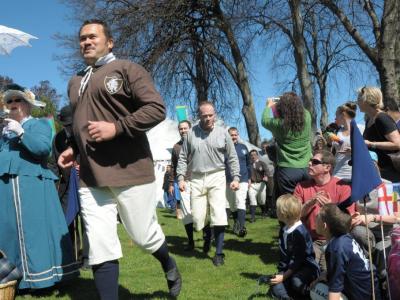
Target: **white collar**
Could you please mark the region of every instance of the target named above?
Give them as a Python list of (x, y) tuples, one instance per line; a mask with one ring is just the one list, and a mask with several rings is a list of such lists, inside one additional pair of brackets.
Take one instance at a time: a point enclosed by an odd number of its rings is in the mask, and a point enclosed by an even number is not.
[(302, 225), (302, 223), (300, 219), (299, 221), (295, 222), (292, 226), (288, 228), (287, 226), (284, 227), (284, 231), (287, 235), (288, 234), (292, 233), (295, 229), (301, 225)]
[(283, 229), (283, 237), (285, 248), (286, 250), (287, 248), (287, 236), (291, 233), (298, 227), (302, 224), (301, 220), (300, 220), (296, 222), (290, 227), (288, 228), (286, 225)]
[[(93, 66), (90, 65), (85, 68), (85, 75), (82, 77), (79, 90), (79, 96), (81, 96), (84, 92), (91, 77), (93, 72)], [(104, 56), (99, 58), (94, 65), (96, 67), (104, 65), (116, 59), (116, 58), (112, 52), (111, 52)]]

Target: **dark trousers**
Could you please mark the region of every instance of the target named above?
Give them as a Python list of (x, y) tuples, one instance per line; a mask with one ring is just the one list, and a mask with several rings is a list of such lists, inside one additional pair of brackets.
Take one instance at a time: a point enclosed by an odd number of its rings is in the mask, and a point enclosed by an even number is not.
[(302, 299), (308, 294), (309, 290), (308, 288), (311, 282), (318, 278), (319, 274), (318, 270), (316, 268), (312, 268), (307, 266), (301, 269), (283, 282), (279, 284), (271, 286), (271, 292), (273, 296), (279, 299)]
[(292, 194), (297, 184), (297, 183), (310, 179), (308, 172), (308, 168), (296, 168), (276, 167), (276, 173), (277, 193), (276, 198), (282, 195), (287, 194)]

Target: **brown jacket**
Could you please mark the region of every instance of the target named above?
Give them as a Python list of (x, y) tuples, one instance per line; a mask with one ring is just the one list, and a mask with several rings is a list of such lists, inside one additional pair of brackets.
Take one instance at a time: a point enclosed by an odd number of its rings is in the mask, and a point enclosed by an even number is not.
[[(179, 142), (174, 145), (172, 149), (171, 162), (173, 172), (170, 173), (170, 177), (169, 179), (170, 185), (173, 185), (174, 183), (175, 177), (176, 179), (177, 173), (176, 173), (179, 157), (179, 155), (182, 147), (183, 141), (183, 139), (182, 138)], [(191, 178), (191, 171), (192, 170), (188, 169), (185, 178), (185, 180), (189, 181)]]
[(251, 182), (253, 183), (257, 183), (262, 182), (264, 177), (268, 176), (268, 168), (266, 164), (263, 161), (259, 160), (255, 161), (257, 162), (252, 162), (251, 165)]
[[(115, 60), (107, 64), (96, 68), (93, 73), (83, 94), (79, 97), (78, 93), (83, 73), (78, 74), (71, 79), (68, 86), (68, 95), (74, 110), (73, 121), (73, 129), (75, 138), (81, 157), (80, 177), (83, 185), (91, 187), (102, 187), (107, 186), (116, 187), (145, 184), (155, 180), (152, 156), (147, 138), (146, 132), (165, 119), (165, 108), (162, 98), (156, 90), (150, 75), (143, 67), (126, 60)], [(89, 136), (87, 128), (89, 120), (113, 122), (116, 126), (117, 134), (111, 141), (97, 143)]]

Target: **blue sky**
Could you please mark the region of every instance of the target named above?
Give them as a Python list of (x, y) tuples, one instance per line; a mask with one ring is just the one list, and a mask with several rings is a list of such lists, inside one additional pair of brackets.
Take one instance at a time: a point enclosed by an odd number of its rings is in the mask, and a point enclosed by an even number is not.
[[(24, 86), (29, 87), (36, 85), (42, 80), (49, 80), (52, 86), (56, 88), (58, 93), (65, 96), (68, 79), (63, 77), (58, 69), (59, 62), (54, 60), (54, 55), (62, 53), (63, 49), (57, 49), (56, 41), (52, 38), (55, 33), (75, 33), (77, 29), (67, 19), (67, 8), (57, 0), (6, 0), (1, 2), (0, 19), (0, 24), (18, 29), (36, 36), (38, 40), (31, 40), (32, 48), (22, 47), (14, 49), (10, 56), (0, 55), (0, 75), (11, 77), (14, 81)], [(259, 121), (267, 97), (277, 95), (279, 87), (273, 84), (276, 80), (270, 67), (270, 58), (264, 54), (264, 51), (258, 51), (262, 54), (253, 57), (249, 67), (252, 71), (252, 88), (256, 109), (256, 114)], [(376, 84), (372, 77), (369, 82), (354, 82), (350, 85), (348, 81), (338, 78), (338, 88), (332, 87), (330, 93), (329, 115), (332, 122), (336, 106), (348, 100), (355, 98), (355, 88), (366, 84)], [(262, 128), (260, 122), (259, 123), (262, 138), (270, 136), (268, 132)], [(358, 113), (357, 122), (362, 124), (362, 115)], [(242, 124), (239, 128), (243, 134), (244, 128)]]
[(19, 47), (13, 50), (10, 56), (0, 55), (0, 74), (10, 77), (17, 83), (27, 87), (31, 87), (38, 84), (41, 80), (49, 80), (59, 93), (64, 94), (66, 90), (67, 80), (61, 77), (60, 73), (57, 68), (59, 64), (52, 58), (56, 54), (60, 54), (55, 41), (52, 37), (56, 32), (65, 33), (70, 33), (74, 31), (70, 23), (66, 21), (65, 6), (61, 5), (57, 0), (41, 0), (35, 1), (25, 0), (6, 0), (1, 3), (2, 8), (0, 11), (0, 24), (6, 26), (21, 30), (37, 37), (37, 40), (31, 40), (32, 47)]

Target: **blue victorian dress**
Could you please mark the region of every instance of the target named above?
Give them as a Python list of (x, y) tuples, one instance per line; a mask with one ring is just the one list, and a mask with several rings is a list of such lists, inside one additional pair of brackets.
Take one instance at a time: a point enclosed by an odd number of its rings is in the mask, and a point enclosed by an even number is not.
[(30, 288), (37, 289), (51, 286), (62, 280), (77, 276), (79, 265), (73, 258), (72, 247), (64, 215), (60, 203), (54, 182), (57, 178), (47, 167), (47, 159), (51, 151), (51, 141), (52, 135), (50, 126), (46, 120), (29, 117), (21, 122), (24, 132), (23, 137), (17, 137), (14, 133), (3, 130), (0, 137), (0, 247), (6, 254), (9, 260), (18, 267), (23, 274), (23, 278), (19, 285), (19, 289)]

